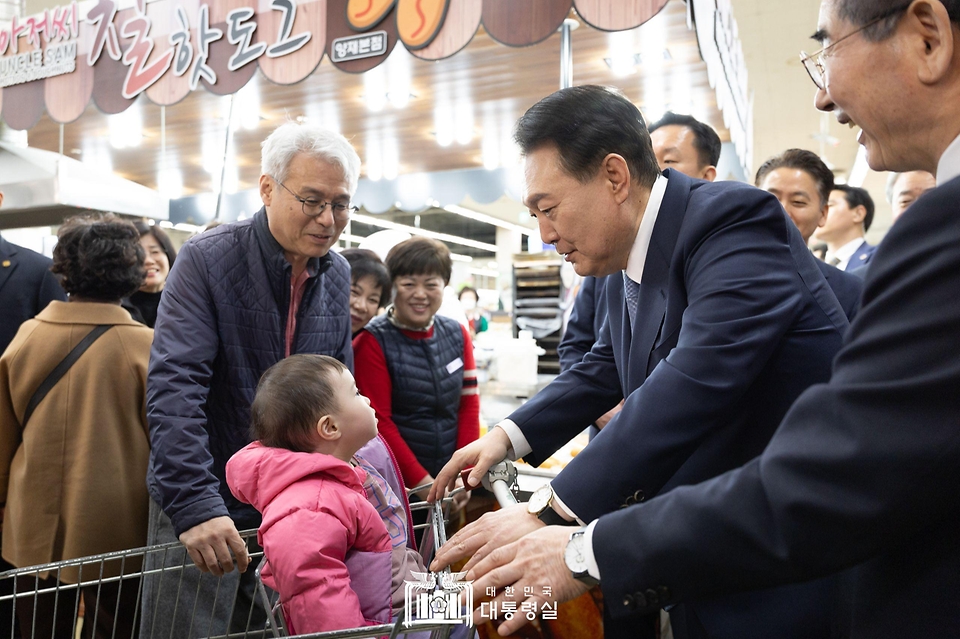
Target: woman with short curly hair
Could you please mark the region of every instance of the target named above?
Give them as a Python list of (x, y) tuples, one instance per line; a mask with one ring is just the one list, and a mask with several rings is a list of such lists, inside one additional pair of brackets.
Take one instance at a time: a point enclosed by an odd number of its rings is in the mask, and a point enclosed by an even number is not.
[[(145, 409), (145, 384), (153, 330), (134, 321), (119, 300), (137, 290), (144, 281), (144, 252), (134, 225), (107, 217), (70, 219), (61, 226), (52, 268), (70, 298), (68, 302), (54, 301), (35, 318), (24, 323), (0, 359), (0, 496), (5, 496), (2, 556), (17, 568), (143, 546), (146, 541), (148, 499), (145, 480), (149, 449)], [(134, 636), (133, 620), (138, 601), (138, 581), (124, 580), (81, 589), (86, 611), (84, 637), (109, 636), (115, 625), (118, 636)], [(25, 599), (16, 604), (22, 636), (72, 637), (77, 618), (77, 589), (68, 589)], [(55, 587), (58, 583), (78, 584), (78, 570), (67, 568), (44, 579), (17, 577), (17, 590), (22, 592)], [(59, 379), (49, 375), (82, 341), (97, 336)], [(121, 565), (107, 562), (102, 577), (117, 576)], [(54, 381), (44, 396), (38, 391), (45, 381)], [(99, 578), (99, 566), (95, 575), (84, 573), (84, 579)], [(139, 569), (127, 562), (126, 574)]]

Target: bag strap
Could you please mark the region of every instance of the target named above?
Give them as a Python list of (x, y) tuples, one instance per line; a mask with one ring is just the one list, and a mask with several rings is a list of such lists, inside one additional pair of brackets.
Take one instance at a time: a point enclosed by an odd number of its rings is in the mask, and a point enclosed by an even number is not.
[(36, 408), (49, 392), (89, 347), (113, 325), (98, 325), (83, 338), (70, 352), (50, 373), (39, 386), (31, 398), (27, 406), (22, 423), (22, 427), (26, 425)]

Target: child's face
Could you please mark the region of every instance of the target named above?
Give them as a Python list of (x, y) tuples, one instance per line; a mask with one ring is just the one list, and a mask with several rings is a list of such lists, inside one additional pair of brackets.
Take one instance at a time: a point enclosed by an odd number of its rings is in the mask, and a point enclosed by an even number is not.
[(342, 431), (343, 443), (356, 447), (356, 451), (377, 435), (377, 418), (368, 398), (360, 394), (356, 386), (354, 377), (349, 371), (345, 370), (340, 373), (340, 379), (335, 382), (337, 407), (336, 420)]

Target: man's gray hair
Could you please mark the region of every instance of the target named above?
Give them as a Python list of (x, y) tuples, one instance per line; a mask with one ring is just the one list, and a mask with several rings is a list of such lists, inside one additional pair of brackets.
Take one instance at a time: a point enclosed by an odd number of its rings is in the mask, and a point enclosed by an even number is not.
[(344, 173), (351, 196), (356, 192), (361, 165), (361, 161), (355, 150), (345, 137), (338, 133), (313, 125), (289, 122), (276, 128), (262, 143), (261, 172), (282, 183), (286, 178), (290, 163), (297, 154), (303, 153), (309, 156), (338, 166)]
[[(837, 0), (836, 5), (839, 17), (859, 26), (864, 25), (886, 13), (892, 15), (869, 28), (864, 31), (864, 36), (875, 41), (882, 40), (892, 35), (900, 18), (911, 3), (910, 0)], [(953, 24), (960, 24), (960, 0), (939, 0), (946, 8)]]

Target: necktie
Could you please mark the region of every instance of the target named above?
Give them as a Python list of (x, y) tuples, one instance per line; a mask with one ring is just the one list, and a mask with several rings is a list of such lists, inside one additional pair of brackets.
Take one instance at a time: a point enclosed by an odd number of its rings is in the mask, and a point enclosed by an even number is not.
[(639, 289), (639, 284), (627, 276), (626, 272), (623, 272), (625, 300), (626, 302), (631, 326), (631, 330), (634, 323), (638, 305)]
[(835, 267), (839, 264), (841, 260), (835, 256), (828, 261), (828, 264)]

